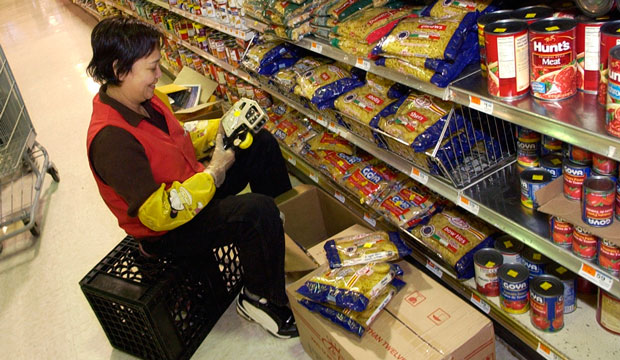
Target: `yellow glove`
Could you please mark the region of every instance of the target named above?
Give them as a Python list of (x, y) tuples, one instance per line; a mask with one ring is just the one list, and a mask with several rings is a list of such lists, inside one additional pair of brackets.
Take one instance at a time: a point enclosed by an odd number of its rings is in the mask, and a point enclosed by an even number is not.
[(208, 151), (215, 146), (215, 140), (218, 130), (220, 122), (220, 119), (212, 119), (210, 120), (199, 120), (184, 122), (181, 123), (183, 127), (189, 134), (194, 148), (195, 154), (197, 159), (201, 159), (205, 157)]
[(210, 174), (202, 172), (194, 175), (182, 183), (175, 180), (167, 190), (164, 183), (143, 203), (138, 212), (138, 217), (143, 224), (150, 229), (156, 231), (167, 231), (178, 227), (190, 221), (212, 198), (215, 192), (215, 186), (213, 178)]

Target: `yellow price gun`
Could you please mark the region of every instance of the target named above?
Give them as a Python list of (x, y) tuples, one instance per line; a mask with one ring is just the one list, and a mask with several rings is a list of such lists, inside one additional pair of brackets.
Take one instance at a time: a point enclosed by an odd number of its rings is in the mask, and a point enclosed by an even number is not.
[(241, 149), (246, 149), (252, 144), (253, 140), (252, 133), (257, 133), (264, 125), (268, 117), (264, 110), (260, 107), (256, 101), (245, 98), (241, 98), (224, 115), (221, 119), (221, 123), (225, 134), (223, 141), (225, 149), (234, 147)]

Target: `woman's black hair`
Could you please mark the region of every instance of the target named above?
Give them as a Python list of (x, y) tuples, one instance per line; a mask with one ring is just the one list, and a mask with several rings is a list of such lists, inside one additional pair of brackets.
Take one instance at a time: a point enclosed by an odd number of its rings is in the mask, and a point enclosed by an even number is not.
[(96, 25), (91, 34), (91, 44), (93, 52), (93, 56), (87, 68), (87, 72), (97, 83), (116, 85), (120, 84), (119, 77), (130, 72), (134, 63), (138, 60), (149, 55), (153, 51), (159, 48), (162, 38), (161, 32), (154, 26), (134, 18), (117, 16), (104, 19)]

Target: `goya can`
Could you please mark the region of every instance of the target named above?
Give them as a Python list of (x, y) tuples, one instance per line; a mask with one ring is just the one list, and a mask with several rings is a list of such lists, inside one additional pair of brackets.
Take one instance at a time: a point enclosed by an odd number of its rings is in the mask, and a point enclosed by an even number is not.
[(589, 261), (595, 261), (597, 257), (598, 249), (598, 237), (590, 233), (590, 232), (579, 226), (575, 226), (573, 233), (572, 252), (577, 256), (582, 259)]
[(601, 327), (610, 332), (617, 335), (620, 335), (620, 298), (617, 297), (599, 288), (598, 291), (597, 308), (596, 317), (597, 321)]
[(546, 265), (549, 263), (549, 259), (535, 249), (527, 247), (522, 253), (522, 264), (526, 266), (529, 272), (529, 276), (530, 280), (534, 277), (544, 274)]
[(477, 251), (474, 255), (474, 261), (475, 279), (477, 290), (486, 296), (492, 297), (499, 296), (499, 283), (497, 275), (498, 268), (503, 264), (503, 258), (500, 252), (491, 248), (484, 248)]
[(533, 6), (524, 7), (517, 9), (512, 12), (512, 18), (525, 21), (529, 24), (531, 24), (541, 19), (552, 17), (554, 12), (552, 8), (548, 6), (542, 5), (537, 5)]
[(539, 133), (523, 127), (517, 127), (517, 161), (519, 165), (525, 168), (540, 166), (540, 144), (541, 136)]
[(481, 75), (484, 77), (487, 77), (486, 56), (485, 37), (484, 32), (485, 26), (495, 21), (509, 19), (513, 10), (498, 10), (493, 12), (484, 14), (478, 17), (477, 24), (479, 45), (480, 53), (480, 57)]
[(606, 269), (608, 272), (617, 277), (620, 273), (620, 247), (619, 247), (610, 241), (605, 239), (601, 239), (600, 241), (598, 259), (598, 263), (600, 267)]
[(603, 176), (591, 176), (584, 181), (582, 193), (582, 219), (587, 225), (597, 227), (604, 227), (612, 224), (614, 216), (616, 182), (609, 177)]
[(564, 314), (573, 312), (576, 308), (576, 303), (577, 299), (576, 294), (577, 276), (563, 266), (558, 264), (554, 264), (548, 267), (547, 274), (557, 277), (561, 281), (564, 287)]
[(598, 92), (600, 77), (599, 69), (600, 59), (600, 28), (604, 24), (604, 20), (599, 18), (595, 19), (582, 15), (576, 17), (577, 25), (577, 37), (576, 41), (577, 65), (577, 89), (586, 93), (595, 94)]
[(547, 332), (556, 332), (562, 329), (564, 325), (563, 316), (564, 318), (564, 287), (561, 281), (555, 277), (550, 275), (542, 275), (533, 279), (530, 283), (530, 306), (531, 324), (540, 330)]
[(495, 240), (494, 247), (497, 250), (502, 254), (503, 258), (503, 264), (521, 264), (521, 256), (520, 254), (524, 247), (523, 243), (515, 239), (510, 236), (505, 234), (500, 236)]
[(612, 48), (620, 43), (620, 20), (608, 22), (601, 26), (599, 58), (599, 82), (598, 95), (597, 97), (600, 104), (605, 106), (607, 102), (608, 65), (608, 61), (609, 53)]
[(518, 20), (500, 20), (487, 25), (484, 30), (485, 38), (487, 77), (487, 88), (490, 95), (499, 99), (510, 100), (520, 98), (526, 95), (530, 86), (528, 47), (528, 32), (526, 23)]
[(524, 171), (520, 174), (521, 192), (521, 204), (527, 208), (534, 209), (539, 208), (535, 198), (535, 192), (547, 185), (551, 180), (551, 174), (542, 168), (532, 168)]
[(612, 159), (603, 156), (599, 154), (593, 153), (592, 156), (592, 171), (600, 175), (611, 176), (617, 176), (618, 165), (616, 161)]
[(591, 165), (592, 159), (593, 154), (589, 151), (580, 147), (570, 144), (566, 144), (566, 157), (573, 162), (578, 164), (587, 165)]
[(503, 264), (498, 271), (498, 275), (500, 288), (500, 296), (499, 300), (501, 308), (508, 313), (517, 314), (521, 314), (526, 313), (529, 309), (529, 271), (523, 264)]
[(549, 154), (542, 157), (541, 162), (541, 167), (545, 170), (551, 174), (551, 180), (553, 180), (561, 176), (562, 176), (562, 158), (560, 155), (553, 153), (555, 154)]
[(620, 137), (620, 46), (615, 46), (609, 51), (608, 68), (608, 78), (606, 104), (606, 127), (607, 133), (616, 137)]
[(573, 19), (562, 18), (541, 19), (529, 26), (531, 75), (530, 79), (532, 96), (542, 100), (561, 100), (566, 99), (576, 94), (576, 50), (575, 46), (576, 34), (576, 23)]
[(563, 166), (563, 188), (564, 196), (570, 200), (581, 200), (583, 183), (584, 183), (586, 178), (590, 176), (591, 172), (590, 166), (578, 164), (570, 160), (565, 160)]
[(556, 245), (566, 249), (572, 249), (572, 244), (573, 234), (574, 228), (572, 224), (559, 217), (554, 216), (550, 216), (549, 221), (550, 227), (551, 241)]
[(563, 144), (563, 141), (544, 135), (542, 136), (541, 147), (541, 155), (545, 155), (553, 153), (561, 153)]

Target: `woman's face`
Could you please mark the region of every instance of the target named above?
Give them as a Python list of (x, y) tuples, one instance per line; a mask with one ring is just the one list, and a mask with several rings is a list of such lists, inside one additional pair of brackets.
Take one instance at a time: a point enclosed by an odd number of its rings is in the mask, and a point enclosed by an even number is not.
[(162, 75), (159, 63), (161, 57), (159, 48), (157, 48), (145, 57), (138, 59), (133, 65), (130, 71), (125, 75), (120, 77), (121, 82), (119, 86), (125, 97), (136, 105), (148, 100), (154, 95), (154, 91), (157, 81)]

